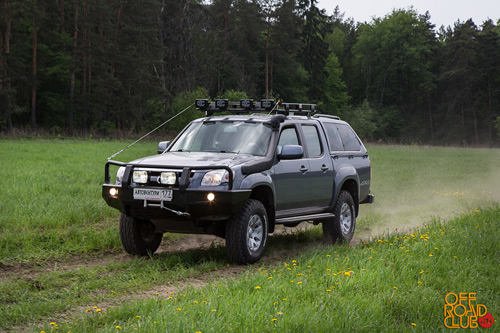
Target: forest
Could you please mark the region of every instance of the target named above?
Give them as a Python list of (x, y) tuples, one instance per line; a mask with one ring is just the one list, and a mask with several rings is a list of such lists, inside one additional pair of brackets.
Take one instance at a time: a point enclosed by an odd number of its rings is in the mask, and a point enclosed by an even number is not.
[[(317, 0), (135, 0), (0, 0), (0, 131), (8, 133), (14, 129), (45, 132), (56, 135), (88, 135), (112, 136), (118, 133), (136, 134), (152, 129), (194, 102), (195, 98), (263, 99), (270, 98), (287, 102), (316, 103), (320, 112), (339, 116), (349, 122), (365, 141), (379, 142), (479, 146), (498, 146), (500, 142), (500, 20), (479, 22), (457, 20), (452, 27), (436, 27), (429, 12), (419, 13), (413, 7), (398, 9), (367, 22), (357, 22), (345, 16), (338, 6), (332, 14), (318, 8)], [(167, 124), (163, 131), (178, 131), (191, 119), (202, 115), (193, 109)]]

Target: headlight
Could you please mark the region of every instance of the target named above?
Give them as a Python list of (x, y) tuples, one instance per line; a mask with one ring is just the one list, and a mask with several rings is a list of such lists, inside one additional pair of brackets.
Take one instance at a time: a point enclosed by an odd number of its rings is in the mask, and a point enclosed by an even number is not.
[(170, 185), (174, 185), (176, 182), (176, 176), (175, 172), (162, 172), (160, 176), (160, 183), (163, 184)]
[(222, 184), (223, 183), (227, 183), (229, 180), (229, 173), (225, 170), (212, 170), (214, 171), (207, 172), (204, 176), (201, 182), (201, 186), (217, 186)]
[(143, 184), (147, 183), (148, 179), (148, 175), (147, 171), (135, 171), (134, 170), (132, 179), (134, 183), (138, 183)]
[(117, 172), (116, 178), (117, 182), (122, 182), (123, 176), (126, 168), (124, 167), (120, 167)]

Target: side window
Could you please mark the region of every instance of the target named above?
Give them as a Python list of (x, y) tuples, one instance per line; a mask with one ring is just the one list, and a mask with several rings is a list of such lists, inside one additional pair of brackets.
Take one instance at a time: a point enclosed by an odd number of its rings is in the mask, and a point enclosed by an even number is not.
[(360, 151), (361, 149), (361, 145), (357, 137), (353, 131), (349, 126), (342, 124), (337, 124), (338, 129), (345, 149), (347, 151)]
[(330, 146), (331, 151), (343, 151), (344, 147), (336, 124), (332, 123), (324, 123), (324, 127), (327, 135)]
[(278, 144), (278, 154), (281, 153), (281, 149), (286, 145), (300, 145), (299, 142), (297, 133), (294, 127), (289, 127), (282, 130)]
[(322, 155), (322, 149), (317, 128), (316, 126), (306, 125), (302, 125), (302, 130), (304, 135), (305, 141), (305, 145), (306, 145), (309, 157), (318, 157)]
[(282, 147), (286, 145), (299, 145), (298, 137), (295, 128), (291, 127), (287, 128), (286, 128), (281, 132), (280, 139), (278, 144)]

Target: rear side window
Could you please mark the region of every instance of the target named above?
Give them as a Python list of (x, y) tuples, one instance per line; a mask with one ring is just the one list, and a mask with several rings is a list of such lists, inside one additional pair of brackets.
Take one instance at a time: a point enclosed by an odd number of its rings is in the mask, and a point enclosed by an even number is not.
[(302, 127), (303, 135), (304, 133), (305, 145), (306, 145), (309, 157), (318, 157), (322, 155), (322, 150), (318, 132), (316, 126), (307, 125), (303, 125)]
[(338, 129), (344, 146), (344, 150), (349, 151), (360, 151), (361, 149), (361, 145), (356, 135), (352, 129), (348, 126), (343, 124), (337, 124)]
[(324, 129), (325, 127), (327, 137), (330, 144), (331, 151), (343, 151), (344, 147), (336, 124), (332, 123), (324, 123)]

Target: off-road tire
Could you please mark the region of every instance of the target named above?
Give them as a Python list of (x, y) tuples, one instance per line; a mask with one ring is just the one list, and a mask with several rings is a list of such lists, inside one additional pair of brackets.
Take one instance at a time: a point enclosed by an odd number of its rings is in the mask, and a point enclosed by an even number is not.
[(257, 262), (263, 255), (266, 245), (268, 233), (268, 218), (266, 210), (261, 202), (253, 199), (249, 199), (238, 213), (234, 214), (226, 224), (226, 243), (227, 255), (230, 262), (241, 264), (251, 264)]
[(149, 221), (141, 220), (134, 218), (122, 213), (120, 217), (119, 232), (122, 245), (126, 252), (133, 255), (152, 255), (158, 248), (162, 239), (162, 233), (155, 233), (155, 226)]
[(353, 199), (351, 195), (348, 191), (342, 190), (339, 194), (333, 210), (334, 217), (322, 222), (323, 233), (325, 241), (332, 244), (335, 243), (349, 243), (353, 237), (356, 221), (356, 213)]

